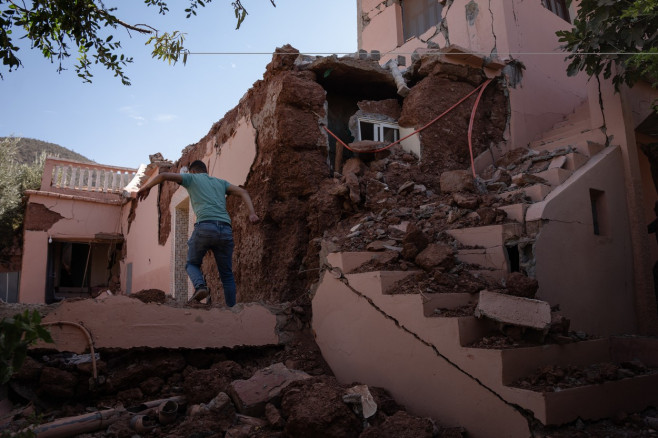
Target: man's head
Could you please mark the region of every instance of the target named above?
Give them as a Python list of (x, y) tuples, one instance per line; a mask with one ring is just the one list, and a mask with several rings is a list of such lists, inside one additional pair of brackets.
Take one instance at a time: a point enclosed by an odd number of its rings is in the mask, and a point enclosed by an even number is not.
[(208, 173), (207, 168), (203, 161), (199, 160), (195, 160), (197, 161), (192, 162), (189, 167), (189, 171), (192, 173)]

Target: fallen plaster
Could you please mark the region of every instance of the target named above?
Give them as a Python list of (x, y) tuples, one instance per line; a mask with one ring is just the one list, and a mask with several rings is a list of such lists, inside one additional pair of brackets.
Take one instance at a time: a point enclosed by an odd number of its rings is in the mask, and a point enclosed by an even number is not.
[(47, 231), (56, 223), (65, 217), (60, 214), (53, 211), (44, 205), (39, 203), (28, 203), (26, 211), (25, 229), (28, 231)]
[[(247, 346), (258, 346), (276, 345), (282, 342), (277, 332), (277, 317), (271, 310), (260, 304), (239, 304), (232, 308), (215, 308), (203, 309), (188, 307), (176, 307), (151, 303), (144, 303), (136, 299), (121, 295), (112, 295), (105, 293), (98, 298), (74, 301), (65, 301), (43, 318), (43, 324), (54, 324), (51, 332), (57, 349), (61, 351), (84, 352), (87, 347), (87, 340), (78, 329), (67, 326), (58, 327), (55, 323), (63, 321), (79, 323), (85, 327), (92, 337), (96, 348), (117, 348), (128, 349), (141, 347), (158, 348), (183, 348), (196, 349)], [(40, 344), (41, 348), (52, 348), (52, 345)]]

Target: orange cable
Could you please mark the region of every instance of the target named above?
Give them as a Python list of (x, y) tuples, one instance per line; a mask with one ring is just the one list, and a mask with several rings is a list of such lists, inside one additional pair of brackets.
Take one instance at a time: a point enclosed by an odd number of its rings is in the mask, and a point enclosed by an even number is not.
[(474, 160), (472, 142), (472, 130), (475, 116), (478, 105), (483, 93), (487, 86), (493, 79), (489, 79), (484, 83), (482, 84), (471, 113), (468, 130), (468, 142), (470, 155), (471, 165), (473, 176), (475, 179), (477, 176), (475, 170), (474, 164)]
[(461, 99), (450, 108), (422, 127), (417, 130), (398, 140), (382, 148), (366, 151), (358, 151), (351, 148), (346, 144), (325, 126), (322, 127), (340, 143), (349, 150), (356, 153), (374, 153), (383, 151), (418, 133), (437, 121), (459, 105), (480, 89), (484, 89), (491, 81), (489, 78), (487, 81), (477, 87)]

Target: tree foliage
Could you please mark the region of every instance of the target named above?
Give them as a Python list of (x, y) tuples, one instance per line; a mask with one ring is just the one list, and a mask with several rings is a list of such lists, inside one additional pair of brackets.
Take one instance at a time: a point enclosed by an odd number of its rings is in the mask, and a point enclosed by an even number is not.
[(572, 30), (556, 32), (560, 42), (564, 43), (562, 49), (571, 53), (566, 58), (572, 60), (568, 66), (568, 75), (574, 75), (581, 71), (585, 71), (590, 76), (602, 74), (607, 79), (611, 77), (617, 90), (624, 84), (631, 86), (641, 79), (647, 79), (654, 87), (658, 86), (658, 0), (581, 0)]
[(13, 246), (18, 239), (20, 243), (26, 200), (24, 194), (25, 190), (36, 189), (40, 187), (42, 173), (46, 155), (43, 153), (30, 164), (21, 164), (16, 161), (18, 139), (9, 137), (0, 141), (0, 253)]
[[(185, 34), (178, 31), (160, 31), (147, 24), (131, 24), (117, 16), (117, 7), (106, 7), (101, 0), (0, 0), (0, 55), (3, 64), (10, 72), (23, 65), (17, 55), (20, 48), (14, 45), (14, 31), (20, 29), (31, 44), (31, 49), (39, 50), (45, 58), (58, 65), (57, 72), (65, 70), (66, 62), (72, 55), (76, 56), (75, 72), (85, 82), (92, 82), (92, 65), (98, 64), (110, 71), (125, 85), (130, 85), (130, 80), (123, 69), (134, 60), (124, 53), (120, 41), (116, 38), (115, 31), (122, 28), (129, 32), (134, 32), (148, 37), (146, 44), (153, 45), (152, 57), (175, 64), (182, 55), (185, 64), (188, 52), (183, 45)], [(188, 5), (184, 10), (187, 18), (197, 15), (197, 11), (213, 0), (188, 0)], [(240, 0), (232, 1), (238, 29), (248, 13)], [(158, 14), (165, 15), (170, 11), (165, 0), (144, 0), (145, 4), (158, 10)], [(273, 0), (269, 1), (276, 6)]]
[(9, 318), (3, 318), (0, 322), (0, 386), (8, 382), (13, 374), (20, 369), (27, 355), (28, 348), (39, 340), (51, 343), (53, 342), (50, 332), (41, 324), (41, 317), (37, 310), (32, 311), (27, 310)]

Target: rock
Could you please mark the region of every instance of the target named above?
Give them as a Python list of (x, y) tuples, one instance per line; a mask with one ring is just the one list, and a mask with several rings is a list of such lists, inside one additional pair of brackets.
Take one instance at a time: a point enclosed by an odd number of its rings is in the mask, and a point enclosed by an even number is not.
[(407, 192), (411, 192), (413, 190), (414, 186), (414, 182), (412, 181), (407, 181), (401, 185), (397, 192), (398, 194), (402, 194)]
[(471, 172), (467, 170), (455, 170), (451, 171), (447, 171), (442, 173), (440, 177), (440, 183), (441, 191), (445, 193), (464, 192), (464, 191), (473, 192), (475, 188), (473, 176)]
[(491, 179), (491, 183), (503, 183), (507, 186), (511, 185), (512, 179), (510, 173), (503, 169), (497, 169), (494, 173), (492, 178)]
[(349, 158), (343, 165), (342, 171), (344, 175), (351, 173), (353, 173), (358, 176), (363, 176), (366, 166), (363, 161), (358, 158)]
[(377, 141), (369, 140), (363, 140), (354, 142), (348, 144), (348, 146), (353, 150), (357, 152), (373, 152), (386, 146), (386, 143)]
[(356, 204), (360, 203), (361, 199), (360, 189), (358, 176), (353, 173), (349, 173), (345, 175), (345, 181), (347, 186), (349, 190), (349, 197), (352, 202)]
[(70, 398), (74, 396), (76, 387), (78, 383), (78, 379), (75, 374), (69, 372), (58, 368), (48, 367), (44, 367), (41, 372), (39, 380), (40, 384), (38, 392), (40, 396), (47, 397), (51, 397), (57, 399)]
[(490, 225), (495, 223), (497, 214), (496, 215), (496, 210), (490, 207), (483, 207), (479, 209), (478, 208), (477, 213), (480, 218), (480, 225)]
[(324, 437), (358, 438), (362, 430), (362, 421), (343, 401), (344, 389), (335, 383), (335, 379), (330, 379), (312, 378), (314, 379), (294, 383), (290, 389), (284, 391), (281, 402), (282, 415), (286, 418), (285, 436), (293, 438)]
[(276, 406), (271, 403), (267, 403), (265, 407), (265, 415), (270, 425), (276, 428), (283, 428), (285, 422), (280, 412), (276, 407)]
[(369, 243), (366, 248), (369, 251), (383, 251), (387, 248), (385, 247), (392, 245), (396, 242), (392, 241), (384, 241), (378, 240)]
[(262, 416), (265, 411), (265, 405), (269, 402), (278, 399), (282, 389), (286, 387), (292, 382), (310, 378), (308, 374), (302, 371), (288, 369), (283, 363), (277, 363), (258, 371), (249, 380), (239, 380), (233, 381), (230, 385), (229, 392), (231, 397), (239, 412), (243, 414), (254, 416)]
[(519, 272), (512, 272), (507, 277), (506, 282), (506, 286), (509, 294), (515, 296), (527, 298), (534, 298), (538, 289), (538, 284), (537, 280), (526, 276)]
[(360, 436), (360, 438), (432, 438), (434, 435), (434, 426), (430, 420), (426, 418), (422, 418), (414, 417), (404, 411), (399, 411), (389, 417), (381, 424), (367, 428)]
[(402, 250), (401, 255), (406, 260), (414, 260), (418, 254), (426, 248), (429, 242), (427, 237), (421, 230), (417, 228), (415, 224), (410, 224), (404, 237), (402, 243)]
[(456, 192), (458, 193), (453, 193), (453, 199), (458, 207), (473, 210), (477, 208), (479, 203), (479, 199), (476, 195)]
[(454, 265), (454, 258), (453, 249), (448, 245), (441, 243), (431, 243), (422, 251), (418, 255), (415, 259), (415, 263), (427, 271), (431, 271), (434, 268), (438, 267), (449, 268)]
[(542, 184), (547, 184), (546, 180), (542, 178), (532, 174), (524, 173), (523, 173), (512, 176), (512, 183), (520, 187), (541, 183)]
[(369, 390), (367, 385), (358, 385), (346, 390), (346, 395), (342, 397), (345, 402), (355, 400), (357, 400), (356, 409), (361, 416), (366, 419), (372, 417), (377, 411), (377, 405), (374, 400), (372, 395)]

